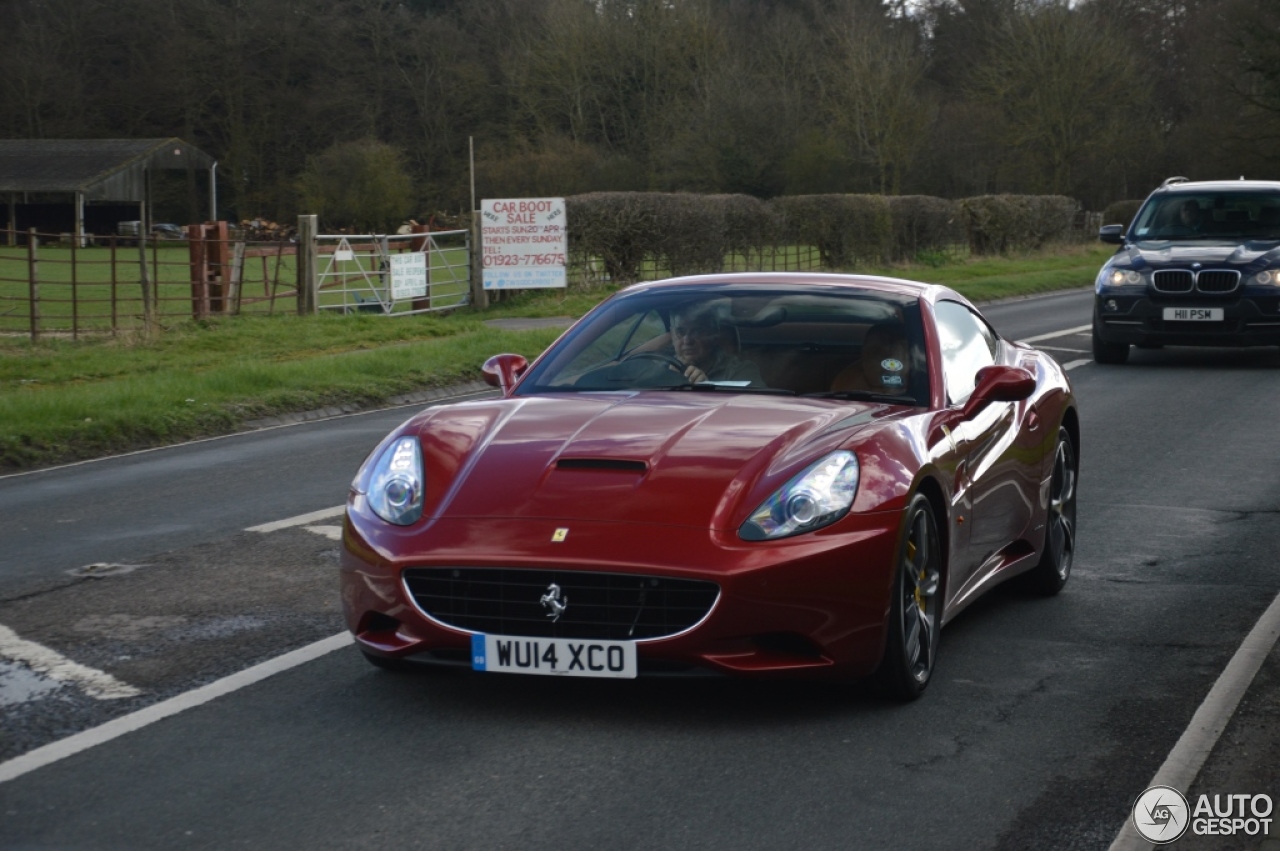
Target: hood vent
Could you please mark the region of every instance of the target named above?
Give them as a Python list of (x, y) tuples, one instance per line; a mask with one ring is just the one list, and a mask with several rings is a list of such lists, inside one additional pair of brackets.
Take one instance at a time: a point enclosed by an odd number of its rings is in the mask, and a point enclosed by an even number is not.
[(556, 464), (556, 469), (563, 470), (604, 470), (639, 473), (644, 474), (648, 469), (648, 465), (643, 461), (620, 459), (596, 458), (560, 458)]

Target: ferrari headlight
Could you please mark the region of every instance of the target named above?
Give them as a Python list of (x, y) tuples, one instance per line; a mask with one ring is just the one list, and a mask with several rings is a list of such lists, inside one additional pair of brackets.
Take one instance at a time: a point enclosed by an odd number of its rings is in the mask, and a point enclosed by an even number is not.
[(1280, 270), (1265, 270), (1255, 274), (1253, 277), (1254, 283), (1262, 285), (1280, 285)]
[(420, 446), (415, 437), (402, 437), (395, 440), (384, 449), (374, 465), (370, 479), (367, 495), (371, 509), (385, 521), (398, 525), (409, 525), (421, 518), (423, 507), (424, 477)]
[(780, 538), (815, 530), (834, 522), (847, 513), (855, 497), (859, 480), (859, 465), (855, 453), (842, 450), (830, 454), (808, 467), (778, 490), (752, 514), (739, 530), (740, 538), (751, 541)]
[(1136, 285), (1142, 283), (1143, 279), (1142, 274), (1131, 269), (1113, 269), (1108, 278), (1108, 283), (1113, 286), (1130, 285)]

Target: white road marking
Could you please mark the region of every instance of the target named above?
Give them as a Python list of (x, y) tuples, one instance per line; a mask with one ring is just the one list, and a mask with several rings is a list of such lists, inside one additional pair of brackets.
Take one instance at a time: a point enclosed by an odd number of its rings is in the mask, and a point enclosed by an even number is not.
[(297, 526), (311, 524), (340, 515), (345, 511), (345, 504), (320, 510), (247, 528), (245, 531), (266, 533)]
[(1072, 352), (1074, 353), (1087, 354), (1091, 353), (1087, 350), (1054, 346), (1041, 345), (1036, 348), (1051, 351)]
[(1080, 359), (1078, 360), (1071, 361), (1063, 365), (1063, 369), (1067, 371), (1074, 369), (1078, 367), (1092, 363), (1092, 359)]
[[(1280, 595), (1276, 596), (1246, 637), (1200, 706), (1173, 749), (1147, 786), (1164, 785), (1178, 790), (1185, 795), (1196, 778), (1264, 661), (1280, 637)], [(1127, 818), (1108, 851), (1146, 851), (1152, 846), (1138, 834), (1131, 818)], [(1142, 790), (1135, 790), (1134, 800)]]
[(276, 674), (321, 657), (352, 642), (351, 634), (344, 632), (298, 649), (211, 683), (61, 740), (33, 750), (0, 764), (0, 784), (29, 772), (140, 729), (164, 718), (172, 716), (266, 679)]
[(0, 624), (0, 656), (24, 664), (35, 672), (55, 680), (76, 685), (89, 695), (100, 700), (120, 699), (136, 696), (142, 693), (139, 689), (121, 681), (102, 671), (79, 664), (40, 644), (21, 638), (12, 630)]
[(1090, 330), (1092, 326), (1090, 324), (1068, 329), (1044, 334), (1023, 339), (1019, 342), (1028, 343), (1034, 343), (1039, 341), (1068, 336)]
[(429, 401), (408, 402), (370, 410), (262, 427), (255, 429), (193, 440), (71, 462), (55, 466), (0, 475), (0, 480), (4, 479), (38, 475), (99, 462), (174, 449), (210, 442), (255, 435), (276, 430), (362, 416), (413, 407), (427, 407), (470, 399), (474, 397), (495, 394), (495, 390), (479, 390), (452, 396), (445, 396)]
[(304, 527), (306, 530), (326, 537), (335, 541), (340, 541), (342, 537), (342, 527), (330, 525), (312, 525)]

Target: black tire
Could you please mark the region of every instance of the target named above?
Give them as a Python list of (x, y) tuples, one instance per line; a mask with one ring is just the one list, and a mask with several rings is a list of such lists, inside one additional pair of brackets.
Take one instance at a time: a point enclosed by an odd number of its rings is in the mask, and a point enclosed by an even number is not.
[(918, 699), (928, 686), (936, 663), (940, 633), (942, 599), (941, 576), (943, 561), (941, 540), (931, 505), (923, 495), (917, 494), (910, 503), (904, 518), (904, 530), (896, 561), (891, 593), (890, 620), (884, 656), (876, 674), (878, 683), (890, 697), (904, 702)]
[(1128, 344), (1107, 342), (1100, 335), (1099, 321), (1095, 315), (1092, 328), (1092, 354), (1095, 362), (1101, 364), (1123, 364), (1127, 361), (1130, 348)]
[(1044, 596), (1054, 596), (1060, 592), (1069, 579), (1074, 556), (1076, 529), (1076, 511), (1078, 472), (1078, 457), (1069, 433), (1065, 428), (1059, 428), (1050, 485), (1045, 540), (1040, 561), (1026, 576), (1027, 585), (1035, 592)]

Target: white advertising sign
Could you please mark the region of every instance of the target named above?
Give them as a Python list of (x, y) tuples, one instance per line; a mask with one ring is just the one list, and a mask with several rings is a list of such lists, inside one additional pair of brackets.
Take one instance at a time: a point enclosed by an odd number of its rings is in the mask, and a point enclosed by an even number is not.
[(427, 292), (427, 270), (426, 255), (420, 251), (390, 255), (391, 295), (393, 301), (399, 301), (425, 297)]
[(484, 289), (505, 289), (566, 287), (567, 230), (564, 199), (560, 198), (484, 200), (481, 205), (482, 272)]

